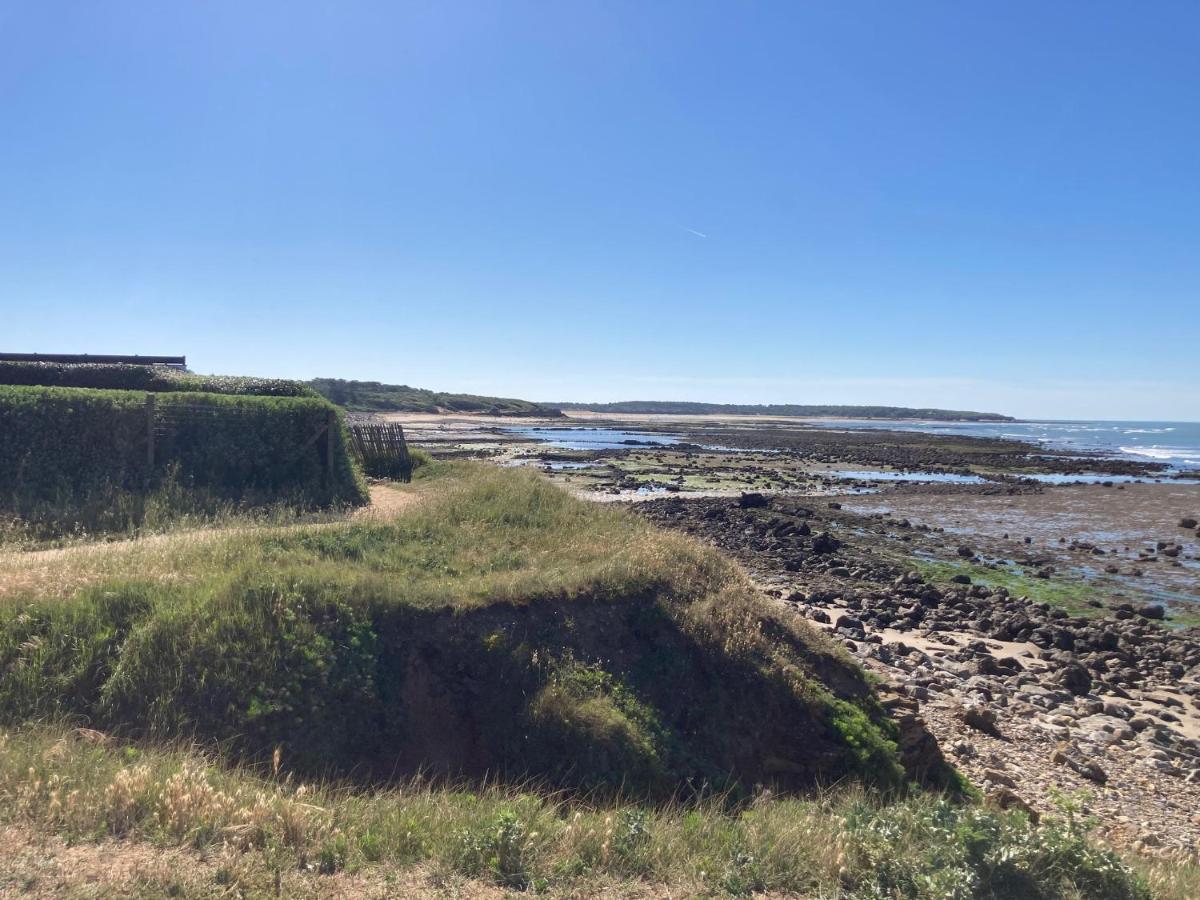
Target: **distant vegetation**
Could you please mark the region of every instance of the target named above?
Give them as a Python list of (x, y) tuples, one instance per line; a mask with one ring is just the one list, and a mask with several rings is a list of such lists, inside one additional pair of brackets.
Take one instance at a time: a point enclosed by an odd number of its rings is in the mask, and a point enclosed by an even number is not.
[(610, 403), (584, 403), (566, 402), (549, 404), (565, 411), (588, 411), (604, 413), (627, 414), (747, 415), (873, 419), (924, 419), (942, 421), (1015, 421), (1012, 417), (982, 412), (887, 406), (768, 404), (760, 405), (662, 401), (622, 401)]
[(437, 392), (408, 386), (328, 378), (317, 378), (307, 383), (328, 400), (350, 411), (361, 412), (377, 412), (476, 413), (503, 416), (524, 416), (555, 417), (562, 416), (560, 410), (554, 407), (517, 399)]

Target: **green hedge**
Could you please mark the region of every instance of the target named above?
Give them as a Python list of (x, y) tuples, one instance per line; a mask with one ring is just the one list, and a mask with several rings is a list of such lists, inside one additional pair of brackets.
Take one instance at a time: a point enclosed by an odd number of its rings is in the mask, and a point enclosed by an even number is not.
[[(260, 397), (181, 392), (151, 395), (144, 392), (67, 388), (3, 386), (0, 395), (0, 509), (22, 517), (43, 513), (69, 518), (70, 512), (125, 491), (145, 495), (169, 479), (177, 486), (236, 501), (256, 504), (278, 502), (309, 506), (365, 502), (364, 490), (349, 457), (340, 417), (334, 435), (332, 473), (326, 474), (323, 458), (327, 450), (326, 437), (311, 440), (335, 409), (324, 400), (302, 397)], [(154, 396), (155, 449), (153, 466), (147, 459), (148, 397)]]
[(160, 392), (198, 392), (216, 394), (282, 397), (320, 397), (316, 390), (303, 383), (289, 380), (228, 376), (206, 376), (183, 372), (163, 366), (156, 367), (118, 364), (65, 364), (45, 362), (20, 362), (0, 361), (0, 385), (45, 386)]

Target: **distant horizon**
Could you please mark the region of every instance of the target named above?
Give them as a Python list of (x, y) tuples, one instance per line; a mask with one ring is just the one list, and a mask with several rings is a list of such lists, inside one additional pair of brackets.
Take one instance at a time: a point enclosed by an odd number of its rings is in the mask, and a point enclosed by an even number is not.
[(543, 399), (534, 394), (500, 389), (496, 386), (480, 387), (449, 386), (441, 381), (426, 382), (402, 377), (353, 377), (320, 369), (318, 374), (297, 374), (294, 369), (272, 370), (251, 364), (215, 369), (194, 366), (190, 354), (174, 352), (175, 348), (167, 347), (168, 353), (151, 352), (125, 353), (118, 349), (81, 345), (42, 347), (37, 350), (7, 345), (0, 347), (0, 352), (38, 353), (43, 355), (76, 354), (97, 356), (112, 355), (141, 356), (171, 355), (187, 357), (189, 371), (212, 375), (247, 375), (308, 381), (317, 378), (337, 378), (345, 380), (404, 385), (447, 393), (462, 393), (524, 400), (544, 405), (563, 403), (595, 405), (619, 403), (693, 403), (750, 406), (883, 406), (979, 413), (1006, 416), (1023, 422), (1098, 422), (1131, 423), (1161, 422), (1185, 424), (1200, 424), (1200, 417), (1193, 419), (1164, 416), (1115, 416), (1110, 414), (1093, 416), (1022, 415), (1003, 408), (958, 403), (918, 402), (909, 400), (841, 399), (800, 400), (792, 399), (713, 399), (703, 396), (683, 398), (672, 395), (662, 397), (632, 396), (616, 396), (612, 399), (577, 399), (560, 396), (554, 399)]
[[(1017, 423), (1071, 424), (1075, 423), (1128, 424), (1141, 424), (1154, 423), (1200, 425), (1200, 420), (1155, 418), (1145, 419), (1082, 418), (1078, 419), (1047, 416), (1023, 416), (1007, 412), (983, 409), (959, 409), (952, 407), (904, 404), (860, 403), (849, 404), (801, 401), (766, 404), (752, 402), (721, 404), (743, 406), (847, 406), (862, 407), (891, 406), (918, 409), (934, 409), (945, 412), (967, 412), (1006, 417)], [(528, 399), (540, 405), (552, 407), (559, 403), (568, 403), (578, 405), (599, 405), (611, 403), (639, 403), (643, 402), (666, 403), (707, 403), (708, 401), (651, 400), (643, 398), (612, 401), (590, 401), (568, 400), (550, 401), (533, 398), (511, 398), (516, 399)], [(779, 416), (793, 418), (840, 418), (836, 417)], [(978, 424), (999, 424), (1003, 423), (982, 421)], [(891, 417), (880, 417), (880, 420), (887, 420)], [(968, 420), (959, 424), (971, 424)]]
[(733, 3), (475, 0), (468, 4), (161, 2), (133, 0), (67, 6), (53, 1), (0, 10), (0, 78), (6, 126), (0, 157), (0, 341), (15, 350), (184, 350), (202, 370), (303, 379), (330, 374), (487, 395), (680, 398), (700, 402), (780, 403), (811, 395), (830, 403), (994, 410), (1028, 419), (1200, 422), (1200, 317), (1200, 117), (1192, 114), (1200, 78), (1200, 4), (1168, 0), (1152, 10), (1111, 0), (1015, 1), (998, 6), (927, 2)]

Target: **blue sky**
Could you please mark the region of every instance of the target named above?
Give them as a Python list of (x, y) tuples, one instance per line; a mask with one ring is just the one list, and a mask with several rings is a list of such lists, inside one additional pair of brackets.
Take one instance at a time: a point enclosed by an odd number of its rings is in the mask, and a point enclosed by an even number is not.
[(0, 0), (0, 350), (186, 353), (196, 370), (298, 377), (341, 376), (549, 400), (684, 399), (748, 402), (870, 402), (979, 408), (1027, 416), (1200, 419), (1200, 4), (1188, 2), (654, 2), (15, 2)]

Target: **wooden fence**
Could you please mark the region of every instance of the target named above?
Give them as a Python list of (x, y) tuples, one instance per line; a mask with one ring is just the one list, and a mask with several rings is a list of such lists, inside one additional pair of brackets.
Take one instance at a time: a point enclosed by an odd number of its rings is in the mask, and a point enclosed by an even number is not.
[(413, 466), (402, 426), (394, 424), (354, 424), (349, 427), (352, 449), (366, 474), (377, 477), (397, 479), (406, 482), (411, 480)]

